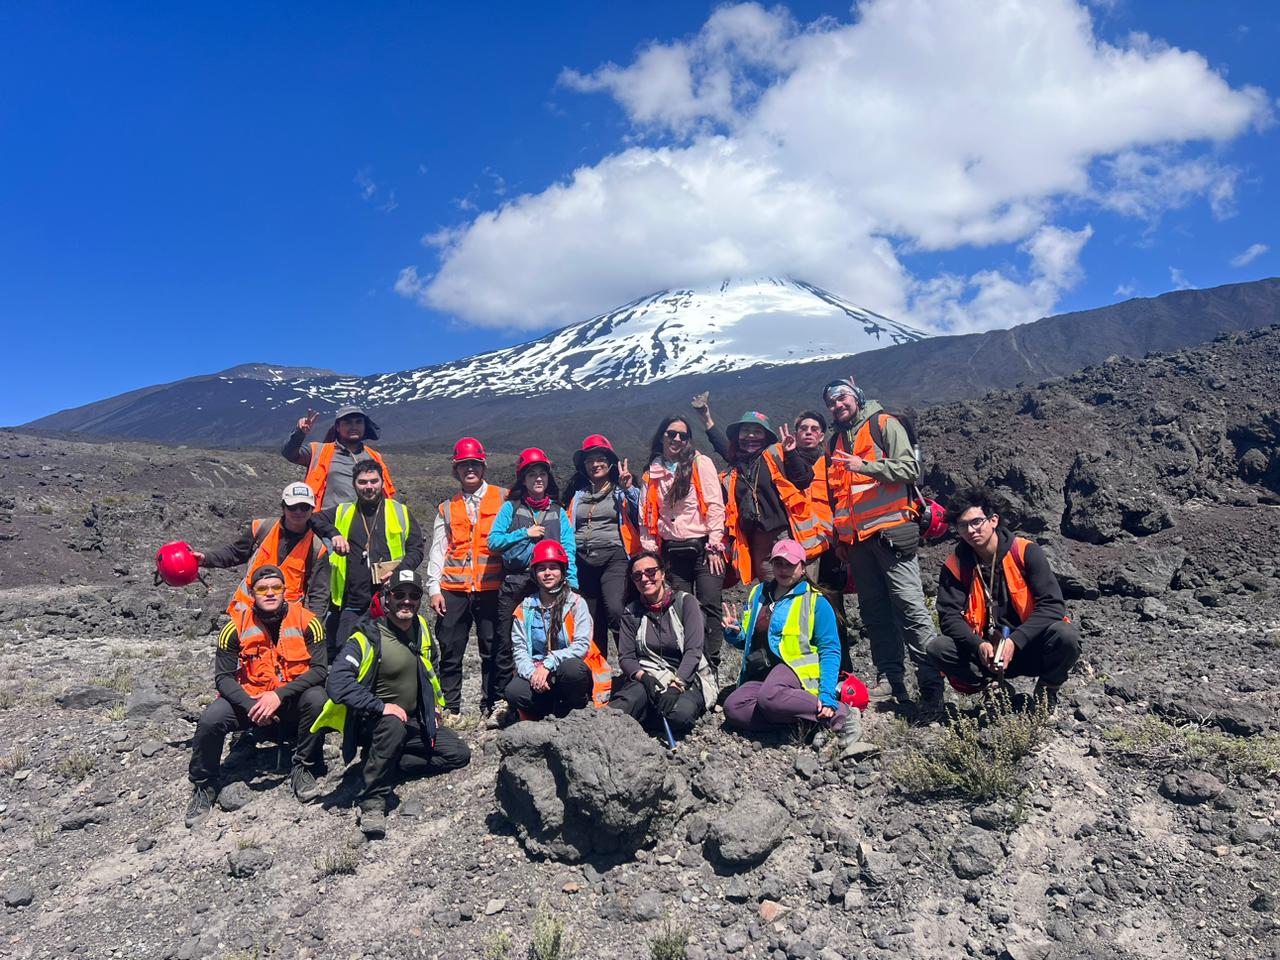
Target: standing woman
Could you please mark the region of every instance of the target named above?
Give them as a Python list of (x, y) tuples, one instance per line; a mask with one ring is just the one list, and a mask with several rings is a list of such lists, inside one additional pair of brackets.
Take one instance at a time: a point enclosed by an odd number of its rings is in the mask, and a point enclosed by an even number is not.
[(689, 424), (684, 417), (667, 416), (652, 437), (649, 466), (643, 477), (641, 543), (643, 549), (656, 550), (669, 568), (671, 587), (695, 595), (703, 612), (705, 631), (704, 654), (711, 666), (713, 676), (717, 675), (723, 638), (720, 606), (725, 565), (724, 544), (725, 510), (723, 492), (712, 460), (694, 449)]
[(551, 470), (551, 461), (542, 449), (526, 448), (517, 457), (515, 480), (494, 521), (487, 543), (490, 552), (501, 555), (504, 574), (498, 597), (498, 650), (495, 659), (499, 690), (512, 674), (512, 626), (516, 608), (532, 587), (531, 565), (534, 547), (543, 540), (559, 542), (567, 556), (567, 576), (570, 587), (577, 588), (576, 547), (572, 525), (558, 501), (559, 490)]
[(625, 461), (621, 461), (604, 435), (592, 435), (585, 438), (579, 451), (574, 454), (575, 471), (563, 501), (573, 530), (577, 549), (578, 592), (586, 602), (593, 622), (595, 645), (607, 656), (609, 631), (617, 635), (625, 601), (627, 560), (639, 551), (639, 494)]

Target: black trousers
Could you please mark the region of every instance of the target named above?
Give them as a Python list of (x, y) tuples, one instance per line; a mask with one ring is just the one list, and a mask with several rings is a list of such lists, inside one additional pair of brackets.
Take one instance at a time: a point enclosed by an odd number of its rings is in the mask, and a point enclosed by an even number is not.
[[(198, 720), (193, 738), (193, 752), (189, 767), (189, 778), (193, 784), (219, 787), (222, 750), (227, 736), (235, 731), (257, 726), (248, 718), (248, 711), (235, 706), (220, 696), (204, 708)], [(276, 716), (279, 720), (270, 727), (296, 734), (292, 765), (316, 768), (322, 757), (323, 733), (310, 733), (310, 728), (321, 712), (327, 699), (324, 685), (316, 685), (283, 702)]]
[(456, 732), (438, 725), (434, 745), (428, 745), (423, 739), (420, 726), (412, 719), (407, 724), (393, 716), (383, 714), (365, 726), (363, 734), (364, 759), (363, 770), (363, 788), (357, 802), (361, 809), (384, 809), (397, 777), (428, 776), (464, 767), (470, 760), (470, 750)]
[(591, 702), (593, 681), (591, 673), (584, 661), (574, 658), (562, 662), (553, 673), (550, 689), (544, 692), (534, 691), (529, 680), (515, 675), (505, 688), (505, 698), (512, 707), (541, 717), (549, 715), (560, 717), (566, 716), (570, 711), (584, 707)]
[(505, 683), (500, 683), (496, 641), (497, 632), (499, 591), (493, 590), (470, 593), (442, 590), (446, 606), (445, 613), (437, 619), (435, 627), (436, 639), (439, 646), (439, 675), (447, 711), (460, 713), (462, 704), (463, 662), (470, 630), (474, 624), (481, 663), (481, 708), (490, 708), (500, 699)]
[[(1005, 677), (1034, 677), (1051, 686), (1061, 685), (1080, 656), (1082, 643), (1078, 629), (1071, 623), (1057, 620), (1037, 634), (1030, 637), (1026, 645), (1014, 653)], [(972, 686), (981, 686), (994, 676), (981, 665), (976, 649), (940, 633), (928, 646), (927, 651), (929, 662), (942, 674)]]
[(507, 573), (498, 592), (497, 611), (498, 621), (494, 661), (498, 671), (496, 679), (496, 689), (505, 693), (506, 685), (515, 675), (511, 641), (515, 611), (522, 601), (532, 581), (531, 575), (527, 572)]
[(330, 664), (336, 659), (343, 646), (355, 630), (356, 626), (368, 615), (369, 606), (347, 605), (340, 608), (331, 605), (325, 619), (326, 647)]
[(721, 606), (723, 583), (723, 576), (712, 573), (708, 564), (705, 550), (669, 550), (665, 543), (661, 550), (670, 572), (669, 582), (674, 589), (690, 593), (698, 600), (705, 619), (704, 653), (712, 669), (713, 675), (718, 675), (723, 639), (722, 614)]
[[(620, 689), (614, 692), (610, 701), (610, 707), (622, 710), (646, 726), (661, 727), (661, 715), (654, 704), (650, 704), (644, 685), (631, 679)], [(691, 731), (697, 720), (705, 712), (706, 707), (700, 685), (696, 683), (682, 693), (670, 715), (666, 718), (675, 736), (683, 737)]]
[(593, 621), (593, 639), (601, 654), (607, 657), (609, 632), (617, 637), (626, 594), (628, 557), (621, 545), (613, 548), (590, 552), (579, 550), (577, 554), (578, 592), (586, 602)]

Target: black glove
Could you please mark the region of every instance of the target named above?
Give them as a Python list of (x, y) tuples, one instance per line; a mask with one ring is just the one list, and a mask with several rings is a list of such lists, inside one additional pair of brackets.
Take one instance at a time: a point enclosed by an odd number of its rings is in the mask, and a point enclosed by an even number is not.
[(657, 710), (665, 717), (669, 717), (675, 708), (681, 695), (682, 691), (673, 685), (669, 685), (658, 697), (656, 705)]
[(657, 682), (654, 676), (646, 672), (638, 681), (644, 688), (646, 692), (647, 698), (650, 704), (655, 704), (658, 699)]

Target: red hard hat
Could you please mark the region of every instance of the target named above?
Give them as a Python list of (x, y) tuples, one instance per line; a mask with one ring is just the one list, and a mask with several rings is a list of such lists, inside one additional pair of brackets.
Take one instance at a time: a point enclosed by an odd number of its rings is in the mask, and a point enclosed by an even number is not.
[(933, 540), (941, 538), (948, 532), (948, 525), (946, 521), (946, 510), (936, 501), (925, 499), (922, 509), (922, 513), (927, 522), (926, 528), (923, 534), (926, 540)]
[(596, 434), (587, 437), (582, 441), (581, 452), (585, 452), (594, 448), (603, 448), (613, 453), (613, 448), (609, 440), (603, 435)]
[(551, 465), (551, 461), (542, 449), (532, 447), (522, 450), (518, 456), (516, 467), (517, 476), (523, 472), (527, 467), (537, 463), (541, 463), (546, 465), (550, 469)]
[(482, 444), (477, 439), (470, 437), (463, 437), (456, 442), (453, 450), (452, 461), (456, 463), (465, 460), (476, 460), (486, 462), (486, 455)]
[(534, 548), (530, 565), (532, 567), (545, 562), (557, 562), (568, 567), (568, 555), (559, 541), (545, 539), (538, 542)]
[(163, 545), (157, 552), (155, 558), (157, 583), (161, 580), (171, 586), (178, 587), (189, 585), (198, 579), (198, 562), (187, 542), (177, 541)]
[(869, 693), (864, 683), (852, 674), (846, 674), (837, 687), (841, 701), (852, 709), (865, 710), (869, 702)]

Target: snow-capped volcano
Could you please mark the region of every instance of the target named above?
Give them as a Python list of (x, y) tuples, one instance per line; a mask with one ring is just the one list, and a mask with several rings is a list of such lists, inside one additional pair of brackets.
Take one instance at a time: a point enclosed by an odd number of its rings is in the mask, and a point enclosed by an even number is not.
[(375, 407), (417, 400), (480, 395), (534, 395), (557, 390), (633, 386), (689, 374), (721, 372), (762, 365), (775, 365), (846, 356), (924, 338), (927, 334), (846, 301), (814, 285), (791, 279), (768, 278), (726, 282), (701, 288), (665, 290), (642, 297), (603, 315), (559, 329), (529, 343), (407, 372), (293, 385), (310, 399), (333, 402), (356, 398)]

